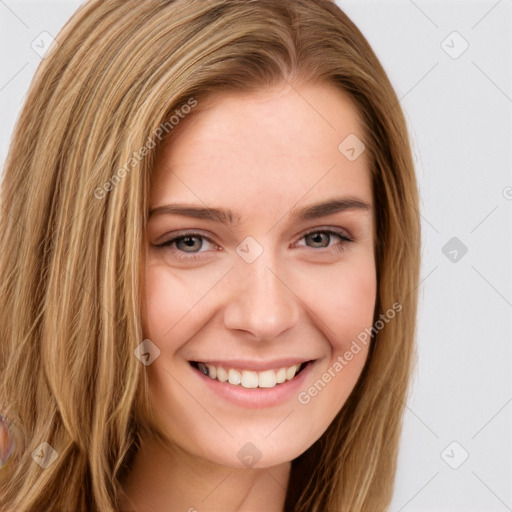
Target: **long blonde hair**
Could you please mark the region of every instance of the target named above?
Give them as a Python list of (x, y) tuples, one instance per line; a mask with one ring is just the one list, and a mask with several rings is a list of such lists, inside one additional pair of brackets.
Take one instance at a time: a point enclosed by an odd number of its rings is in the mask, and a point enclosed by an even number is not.
[[(193, 97), (198, 103), (218, 91), (257, 91), (282, 83), (332, 83), (350, 94), (363, 121), (370, 162), (376, 218), (375, 244), (378, 288), (375, 321), (397, 301), (403, 310), (373, 337), (366, 365), (349, 399), (323, 436), (293, 463), (285, 510), (301, 512), (374, 512), (386, 510), (392, 496), (402, 418), (413, 360), (420, 257), (420, 229), (417, 186), (406, 125), (397, 96), (367, 40), (341, 10), (330, 0), (95, 0), (84, 3), (56, 37), (58, 44), (39, 65), (14, 133), (5, 168), (1, 192), (0, 249), (0, 411), (10, 423), (17, 442), (12, 457), (0, 471), (0, 505), (5, 511), (115, 511), (119, 505), (119, 480), (127, 466), (142, 428), (139, 416), (148, 385), (143, 367), (133, 353), (143, 338), (141, 324), (143, 244), (154, 150), (139, 160), (133, 157), (166, 121), (171, 135), (168, 119)], [(32, 452), (46, 441), (59, 455), (45, 470), (32, 460)]]

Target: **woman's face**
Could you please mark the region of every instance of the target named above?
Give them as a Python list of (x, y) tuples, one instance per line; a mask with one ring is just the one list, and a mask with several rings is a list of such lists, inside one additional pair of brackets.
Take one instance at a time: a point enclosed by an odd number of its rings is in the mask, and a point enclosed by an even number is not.
[(312, 445), (325, 431), (350, 395), (367, 358), (368, 346), (354, 340), (372, 325), (376, 296), (371, 179), (366, 154), (355, 136), (364, 139), (355, 109), (343, 92), (329, 85), (293, 87), (286, 85), (266, 92), (217, 96), (208, 109), (180, 122), (170, 142), (159, 153), (152, 183), (146, 248), (144, 334), (161, 352), (147, 368), (150, 385), (150, 400), (156, 414), (155, 425), (173, 445), (194, 456), (233, 467), (267, 467), (292, 460)]

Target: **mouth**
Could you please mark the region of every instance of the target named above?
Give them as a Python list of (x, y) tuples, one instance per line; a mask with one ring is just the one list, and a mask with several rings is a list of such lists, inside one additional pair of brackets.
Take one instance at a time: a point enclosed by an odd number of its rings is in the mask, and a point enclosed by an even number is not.
[(310, 361), (298, 362), (292, 365), (258, 371), (240, 368), (232, 368), (227, 365), (214, 364), (198, 361), (189, 361), (189, 364), (198, 371), (213, 380), (217, 380), (221, 383), (238, 388), (254, 389), (259, 388), (269, 389), (274, 388), (293, 380), (309, 365), (315, 361), (311, 360)]

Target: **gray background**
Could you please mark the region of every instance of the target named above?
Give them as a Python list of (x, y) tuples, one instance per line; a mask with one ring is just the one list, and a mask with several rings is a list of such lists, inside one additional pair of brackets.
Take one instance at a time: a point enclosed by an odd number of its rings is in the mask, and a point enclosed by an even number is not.
[[(395, 492), (390, 512), (448, 511), (453, 512), (500, 512), (512, 509), (512, 256), (511, 252), (512, 224), (512, 1), (343, 0), (337, 2), (361, 29), (383, 63), (400, 98), (411, 132), (420, 186), (423, 235), (422, 274), (417, 342), (419, 357), (407, 406)], [(0, 0), (0, 162), (4, 163), (13, 126), (40, 58), (37, 52), (46, 45), (44, 31), (54, 36), (81, 3), (75, 0), (29, 2), (21, 0)]]

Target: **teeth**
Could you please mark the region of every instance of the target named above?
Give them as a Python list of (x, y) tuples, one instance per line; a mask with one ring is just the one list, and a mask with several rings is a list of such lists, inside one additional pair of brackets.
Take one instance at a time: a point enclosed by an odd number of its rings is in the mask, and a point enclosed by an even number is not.
[(246, 388), (272, 388), (279, 384), (283, 383), (294, 378), (299, 370), (301, 365), (297, 364), (275, 370), (267, 370), (259, 372), (248, 370), (237, 370), (231, 368), (227, 370), (220, 366), (217, 367), (209, 364), (197, 363), (198, 369), (206, 375), (223, 383), (227, 382), (232, 385), (239, 386)]
[(228, 374), (228, 380), (230, 384), (237, 385), (241, 383), (241, 373), (236, 370), (232, 369), (229, 369)]
[(258, 373), (254, 371), (243, 371), (241, 377), (241, 385), (246, 388), (254, 388), (258, 387), (259, 381)]
[(286, 381), (286, 370), (285, 368), (281, 368), (276, 374), (276, 381), (278, 384), (282, 383)]
[(286, 369), (286, 380), (289, 380), (293, 379), (293, 378), (298, 370), (299, 369), (295, 367), (297, 366), (293, 366)]
[[(228, 375), (226, 371), (221, 367), (219, 367), (215, 369), (217, 374), (216, 378), (221, 382), (226, 382), (228, 379)], [(211, 378), (214, 378), (211, 376), (210, 374)]]
[(215, 367), (211, 365), (208, 365), (208, 368), (209, 376), (211, 376), (213, 380), (214, 379), (216, 378), (216, 374), (217, 372)]
[[(267, 371), (260, 372), (258, 376), (259, 382), (259, 387), (267, 388), (271, 388), (276, 386), (276, 375), (274, 371), (272, 370), (265, 370)], [(294, 374), (295, 376), (295, 372), (294, 370)]]

